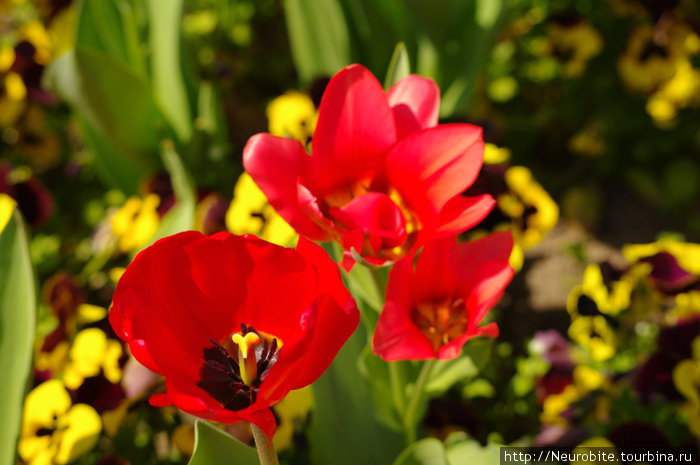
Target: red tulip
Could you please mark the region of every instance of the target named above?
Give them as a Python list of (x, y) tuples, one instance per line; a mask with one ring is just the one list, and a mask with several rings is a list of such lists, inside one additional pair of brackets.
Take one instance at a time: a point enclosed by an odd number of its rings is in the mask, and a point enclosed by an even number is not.
[(508, 262), (513, 242), (510, 232), (499, 232), (473, 242), (457, 243), (455, 236), (426, 244), (413, 267), (411, 258), (404, 258), (394, 265), (389, 275), (386, 297), (386, 303), (378, 321), (373, 340), (373, 352), (386, 360), (420, 360), (434, 358), (445, 360), (457, 357), (466, 341), (477, 336), (495, 337), (499, 333), (495, 323), (479, 326), (487, 312), (499, 299), (514, 273)]
[(259, 133), (249, 140), (244, 150), (244, 166), (280, 215), (302, 235), (318, 241), (335, 240), (346, 249), (344, 264), (348, 269), (353, 264), (351, 249), (372, 263), (379, 264), (411, 254), (421, 245), (433, 239), (453, 235), (472, 227), (488, 214), (494, 203), (491, 196), (464, 197), (459, 195), (471, 185), (481, 168), (484, 148), (481, 128), (466, 124), (438, 125), (439, 90), (433, 81), (414, 75), (403, 78), (385, 94), (376, 78), (363, 66), (353, 65), (343, 69), (330, 80), (320, 104), (317, 126), (312, 139), (312, 155), (308, 155), (299, 141)]
[(319, 377), (357, 326), (359, 318), (355, 302), (343, 286), (337, 267), (322, 249), (301, 238), (296, 250), (279, 247), (251, 236), (236, 236), (224, 232), (208, 237), (196, 232), (186, 232), (163, 239), (141, 252), (127, 269), (117, 285), (110, 314), (110, 321), (116, 333), (127, 342), (134, 357), (149, 369), (164, 376), (167, 390), (150, 398), (151, 404), (158, 406), (173, 405), (195, 416), (224, 423), (233, 423), (244, 420), (257, 424), (271, 439), (276, 427), (270, 406), (280, 401), (291, 390), (309, 385)]

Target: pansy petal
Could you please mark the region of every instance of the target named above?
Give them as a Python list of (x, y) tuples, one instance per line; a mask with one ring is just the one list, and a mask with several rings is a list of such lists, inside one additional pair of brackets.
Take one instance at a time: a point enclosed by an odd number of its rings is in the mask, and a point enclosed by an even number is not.
[(411, 75), (402, 79), (391, 87), (387, 93), (387, 97), (395, 118), (397, 129), (399, 140), (412, 132), (437, 125), (438, 120), (440, 97), (439, 89), (433, 80), (415, 75)]
[(250, 138), (243, 151), (243, 163), (246, 170), (267, 197), (269, 202), (281, 217), (285, 219), (297, 232), (315, 240), (327, 240), (328, 234), (306, 216), (302, 210), (297, 193), (298, 189), (298, 183), (305, 178), (309, 156), (304, 150), (300, 142), (293, 139), (274, 136), (267, 134), (257, 134)]
[(93, 448), (97, 443), (101, 429), (102, 431), (102, 423), (99, 415), (91, 406), (84, 404), (75, 404), (67, 413), (63, 419), (65, 431), (61, 437), (57, 453), (54, 459), (56, 463), (68, 463), (73, 461)]
[(386, 168), (390, 183), (398, 191), (401, 196), (418, 215), (424, 227), (435, 226), (441, 211), (451, 199), (457, 196), (473, 183), (482, 165), (484, 145), (481, 128), (466, 124), (447, 124), (412, 133), (397, 143), (389, 152), (386, 158)]
[(317, 127), (312, 140), (313, 153), (312, 162), (313, 185), (320, 192), (327, 192), (341, 186), (353, 183), (377, 171), (382, 167), (385, 153), (396, 141), (396, 129), (393, 115), (381, 85), (367, 69), (359, 65), (352, 65), (343, 69), (332, 78), (326, 88), (320, 106)]

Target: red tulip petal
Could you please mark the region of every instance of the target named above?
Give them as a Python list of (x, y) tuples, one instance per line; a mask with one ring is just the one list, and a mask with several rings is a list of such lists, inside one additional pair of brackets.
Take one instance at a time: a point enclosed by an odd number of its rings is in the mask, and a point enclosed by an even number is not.
[(395, 118), (397, 129), (398, 138), (401, 139), (409, 133), (437, 125), (440, 99), (439, 89), (433, 80), (415, 75), (411, 75), (404, 78), (391, 87), (387, 93), (387, 97)]
[(466, 124), (450, 124), (435, 127), (412, 133), (397, 143), (389, 152), (386, 159), (387, 171), (390, 183), (417, 214), (425, 228), (435, 227), (441, 212), (448, 202), (466, 189), (475, 179), (481, 167), (483, 156), (483, 141), (481, 137), (481, 128)]
[(330, 81), (326, 88), (320, 105), (317, 127), (312, 140), (313, 154), (311, 162), (315, 192), (328, 192), (338, 187), (350, 184), (372, 174), (382, 167), (385, 153), (396, 141), (396, 129), (393, 115), (381, 85), (367, 69), (359, 65), (351, 65), (338, 72)]
[(398, 307), (393, 302), (387, 302), (379, 318), (373, 339), (373, 353), (387, 361), (404, 360), (423, 360), (432, 358), (436, 356), (428, 340), (408, 317), (406, 310)]
[(479, 265), (491, 261), (501, 261), (503, 266), (507, 265), (509, 259), (512, 251), (513, 243), (513, 237), (511, 231), (499, 231), (473, 241), (465, 242), (460, 243), (457, 248), (455, 261), (464, 264), (468, 265), (459, 267), (462, 273), (463, 278), (468, 277), (477, 269)]
[(498, 336), (499, 330), (496, 323), (489, 323), (487, 325), (470, 330), (461, 336), (449, 342), (438, 350), (437, 358), (441, 360), (448, 360), (453, 359), (459, 356), (464, 345), (467, 341), (476, 337), (485, 337), (494, 338)]
[(271, 410), (268, 408), (259, 410), (250, 415), (246, 420), (258, 426), (266, 435), (268, 439), (268, 446), (269, 448), (277, 427), (276, 421), (274, 415)]
[(415, 301), (420, 301), (441, 295), (452, 295), (458, 287), (459, 279), (459, 270), (466, 265), (458, 261), (456, 235), (448, 238), (432, 241), (425, 245), (421, 251), (416, 262), (415, 270), (411, 274), (410, 292)]
[(278, 353), (278, 359), (268, 373), (258, 392), (256, 404), (265, 405), (273, 405), (279, 402), (288, 394), (291, 389), (295, 389), (295, 382), (306, 360), (310, 355), (308, 349), (310, 334), (304, 338), (285, 343)]
[(308, 321), (310, 339), (306, 350), (314, 356), (307, 356), (292, 389), (301, 388), (314, 382), (325, 370), (330, 364), (344, 343), (355, 330), (359, 322), (359, 314), (355, 301), (343, 285), (337, 265), (331, 260), (323, 249), (305, 239), (300, 238), (297, 249), (300, 253), (313, 263), (317, 271), (319, 279), (319, 289), (322, 293), (315, 303), (315, 313), (312, 321)]
[(317, 283), (319, 278), (313, 265), (293, 249), (272, 245), (253, 236), (247, 236), (249, 254), (256, 265), (246, 284), (247, 294), (240, 317), (242, 322), (280, 338), (285, 345), (293, 339), (303, 337), (302, 318), (312, 304), (318, 292)]
[(478, 195), (480, 196), (470, 197), (458, 196), (451, 199), (440, 212), (435, 233), (437, 237), (457, 234), (470, 228), (481, 222), (491, 211), (495, 204), (494, 199), (488, 194)]
[(309, 157), (302, 147), (301, 143), (293, 139), (264, 134), (257, 134), (250, 138), (243, 151), (243, 163), (246, 170), (267, 197), (270, 204), (297, 232), (315, 240), (328, 240), (328, 234), (304, 214), (300, 205), (300, 200), (298, 196), (298, 184), (305, 179)]
[[(317, 378), (358, 324), (359, 315), (352, 299), (343, 286), (337, 268), (321, 249), (302, 239), (299, 251), (283, 248), (252, 237), (238, 237), (225, 232), (208, 237), (196, 232), (186, 232), (163, 239), (139, 254), (125, 272), (116, 289), (110, 317), (115, 332), (127, 342), (134, 357), (149, 368), (165, 377), (166, 392), (150, 399), (153, 405), (172, 405), (202, 418), (229, 423), (245, 420), (258, 424), (271, 436), (276, 426), (268, 408), (283, 398), (293, 386), (301, 387)], [(203, 388), (201, 368), (213, 340), (218, 342), (236, 332), (242, 323), (281, 339), (276, 361), (259, 374), (261, 381), (254, 404), (237, 411), (223, 408), (221, 392)], [(227, 389), (236, 389), (223, 377), (223, 400)]]
[(308, 188), (298, 183), (297, 188), (297, 194), (301, 211), (313, 222), (324, 231), (327, 236), (325, 239), (316, 239), (311, 236), (306, 236), (312, 239), (321, 241), (334, 240), (333, 235), (337, 234), (336, 227), (332, 221), (324, 216), (324, 214), (320, 209), (318, 200)]
[[(332, 208), (328, 213), (333, 217), (350, 232), (344, 235), (343, 246), (347, 249), (354, 246), (359, 253), (366, 253), (370, 256), (375, 256), (381, 249), (391, 249), (402, 244), (406, 239), (406, 232), (405, 219), (399, 207), (385, 194), (371, 192), (355, 198), (342, 208)], [(369, 239), (369, 247), (364, 247), (365, 238)], [(374, 249), (371, 253), (366, 252), (367, 248)], [(358, 230), (362, 234), (357, 234)]]
[(498, 337), (500, 331), (498, 325), (494, 322), (492, 322), (480, 327), (476, 328), (476, 332), (475, 335), (478, 336), (486, 337), (490, 338), (494, 338)]
[[(512, 235), (508, 232), (499, 232), (476, 241), (458, 244), (455, 236), (433, 241), (424, 246), (413, 267), (411, 258), (405, 258), (397, 262), (389, 275), (385, 308), (379, 318), (373, 341), (373, 351), (386, 360), (438, 358), (444, 360), (457, 358), (465, 341), (479, 335), (490, 336), (497, 334), (497, 327), (489, 325), (478, 327), (486, 313), (497, 302), (514, 273), (507, 261), (512, 247)], [(410, 316), (411, 310), (419, 303), (439, 302), (446, 298), (464, 298), (469, 323), (462, 334), (441, 347), (436, 354), (427, 338), (422, 334)]]
[[(193, 243), (183, 249), (189, 257), (189, 269), (184, 270), (194, 286), (178, 285), (172, 286), (172, 292), (185, 301), (199, 314), (203, 305), (202, 298), (206, 298), (207, 318), (199, 316), (207, 327), (209, 336), (217, 341), (238, 330), (240, 322), (232, 317), (247, 295), (246, 283), (254, 269), (254, 264), (247, 248), (247, 242), (241, 237), (224, 232)], [(190, 289), (198, 290), (202, 293), (192, 293)], [(190, 297), (182, 297), (191, 293)]]
[(494, 260), (482, 264), (474, 271), (474, 275), (479, 280), (473, 287), (466, 300), (469, 313), (470, 326), (474, 328), (480, 324), (488, 310), (494, 306), (500, 299), (507, 285), (511, 280), (515, 272), (506, 261)]
[(340, 263), (340, 265), (348, 274), (356, 264), (356, 261), (352, 253), (348, 251), (344, 251)]
[(411, 294), (411, 286), (414, 282), (411, 278), (412, 260), (407, 258), (397, 261), (394, 265), (389, 275), (389, 281), (387, 286), (386, 303), (379, 317), (372, 342), (373, 353), (388, 361), (409, 359), (418, 360), (434, 358), (435, 354), (430, 343), (410, 318), (410, 312), (413, 305)]
[(149, 405), (156, 407), (163, 407), (172, 405), (173, 403), (170, 397), (167, 393), (159, 393), (151, 396), (149, 400)]

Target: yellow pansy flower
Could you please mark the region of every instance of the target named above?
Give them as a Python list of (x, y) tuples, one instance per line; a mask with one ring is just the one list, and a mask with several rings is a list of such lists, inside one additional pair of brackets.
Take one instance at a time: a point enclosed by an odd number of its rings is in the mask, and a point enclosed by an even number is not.
[(549, 29), (549, 38), (553, 42), (554, 48), (569, 58), (564, 62), (563, 72), (565, 76), (578, 76), (582, 74), (588, 61), (595, 56), (600, 53), (603, 46), (603, 39), (600, 33), (588, 23), (584, 21), (580, 21), (573, 25), (564, 25), (556, 23), (552, 24)]
[(484, 152), (484, 164), (498, 164), (505, 163), (509, 161), (511, 155), (511, 151), (507, 148), (503, 148), (491, 143), (485, 143)]
[(72, 405), (70, 396), (61, 381), (53, 379), (38, 386), (27, 395), (24, 406), (22, 427), (18, 447), (19, 455), (27, 465), (67, 464), (92, 449), (97, 442), (101, 428), (100, 417), (91, 406), (83, 404)]
[(157, 210), (160, 200), (156, 194), (149, 194), (144, 198), (135, 197), (130, 197), (120, 209), (113, 216), (111, 222), (112, 231), (118, 239), (118, 246), (121, 251), (125, 252), (141, 248), (147, 244), (158, 230), (159, 224), (159, 217)]
[(121, 378), (121, 369), (119, 365), (119, 360), (122, 355), (122, 349), (120, 343), (115, 340), (108, 339), (103, 331), (97, 328), (88, 328), (78, 333), (71, 347), (69, 355), (69, 362), (64, 373), (64, 383), (70, 389), (77, 389), (83, 382), (85, 378), (96, 376), (102, 372), (107, 380), (113, 383), (119, 382)]
[(279, 216), (268, 202), (267, 198), (247, 173), (243, 173), (239, 178), (234, 188), (234, 196), (226, 214), (226, 225), (228, 230), (236, 235), (253, 234), (269, 242), (285, 246), (292, 244), (298, 236), (292, 227)]
[(291, 90), (280, 96), (274, 99), (268, 106), (266, 112), (268, 120), (269, 132), (274, 135), (285, 137), (291, 137), (301, 142), (306, 145), (310, 140), (315, 129), (317, 118), (317, 114), (316, 109), (311, 98), (307, 95), (298, 91)]
[(34, 61), (39, 64), (45, 66), (51, 61), (52, 55), (52, 44), (50, 36), (43, 24), (37, 20), (31, 20), (23, 25), (19, 31), (20, 40), (26, 41), (32, 44), (35, 50), (34, 55)]
[(615, 316), (630, 306), (631, 296), (632, 291), (636, 285), (637, 277), (637, 273), (628, 273), (621, 277), (621, 279), (610, 283), (610, 289), (605, 283), (600, 266), (596, 264), (589, 264), (584, 272), (583, 283), (572, 290), (567, 299), (567, 309), (572, 318), (579, 316), (580, 312), (578, 307), (581, 296), (585, 296), (591, 299), (595, 304), (599, 313)]
[[(498, 207), (503, 209), (504, 213), (512, 218), (522, 218), (517, 239), (524, 249), (528, 249), (539, 243), (556, 224), (559, 216), (559, 210), (557, 205), (551, 197), (534, 178), (529, 169), (521, 166), (512, 166), (505, 172), (505, 182), (511, 193), (503, 194), (497, 198)], [(530, 214), (524, 215), (531, 206), (535, 211)], [(522, 207), (517, 207), (518, 200)]]
[(662, 252), (667, 252), (674, 256), (679, 266), (691, 274), (700, 274), (700, 244), (682, 242), (670, 237), (665, 237), (653, 243), (645, 244), (632, 244), (624, 245), (622, 249), (622, 253), (628, 261), (632, 263), (636, 262), (642, 258), (651, 257)]
[(16, 203), (12, 198), (5, 194), (0, 193), (0, 234), (9, 222), (12, 216)]
[(561, 415), (568, 410), (574, 402), (580, 400), (581, 396), (580, 392), (573, 384), (566, 386), (559, 394), (552, 394), (546, 397), (543, 403), (542, 411), (540, 415), (540, 422), (547, 424), (566, 424), (566, 420)]
[(586, 350), (593, 361), (602, 361), (610, 359), (615, 353), (617, 346), (617, 338), (614, 332), (602, 315), (596, 315), (594, 316), (581, 316), (574, 319), (570, 325), (568, 332), (569, 336), (573, 341)]
[(306, 387), (298, 390), (291, 391), (284, 399), (274, 406), (274, 410), (279, 420), (277, 429), (273, 438), (273, 444), (279, 451), (293, 446), (292, 440), (294, 433), (298, 428), (306, 419), (313, 404), (313, 394), (311, 386)]

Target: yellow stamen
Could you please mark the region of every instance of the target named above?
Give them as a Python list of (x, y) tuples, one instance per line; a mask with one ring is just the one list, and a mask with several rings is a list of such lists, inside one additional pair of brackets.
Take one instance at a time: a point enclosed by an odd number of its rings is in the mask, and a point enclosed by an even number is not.
[[(244, 335), (237, 333), (232, 336), (232, 340), (238, 347), (238, 360), (241, 378), (246, 385), (251, 385), (253, 381), (257, 378), (257, 361), (252, 347), (260, 343), (261, 341), (260, 337), (256, 334), (252, 332), (249, 332)], [(248, 355), (250, 350), (253, 352), (250, 357)]]

